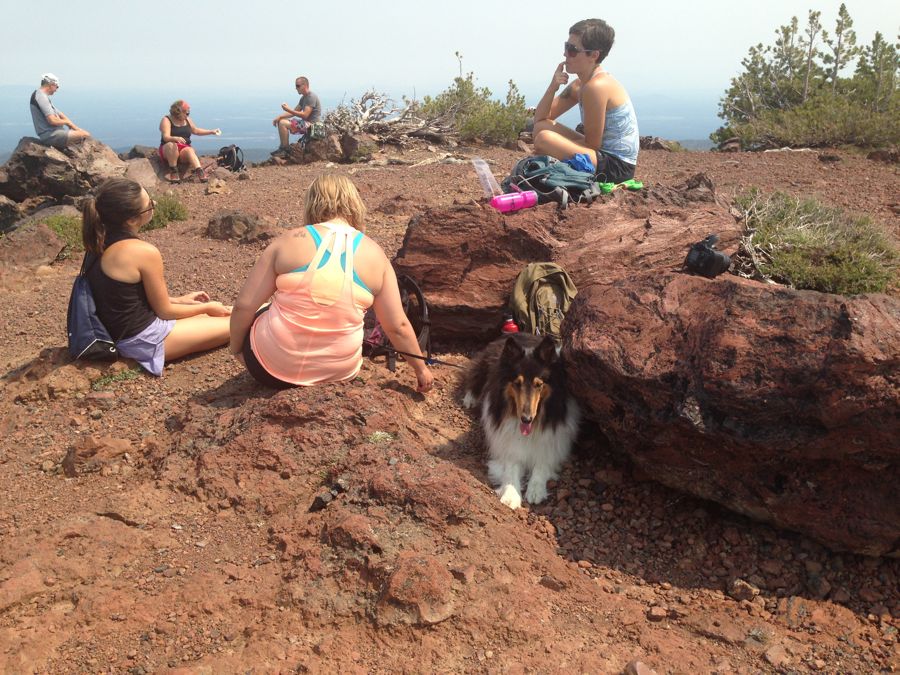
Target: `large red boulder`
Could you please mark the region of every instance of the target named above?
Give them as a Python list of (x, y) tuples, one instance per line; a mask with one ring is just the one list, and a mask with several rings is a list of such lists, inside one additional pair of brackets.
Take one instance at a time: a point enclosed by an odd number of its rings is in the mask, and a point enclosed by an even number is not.
[(605, 285), (583, 288), (567, 314), (564, 330), (573, 390), (591, 419), (649, 475), (667, 485), (722, 504), (745, 515), (805, 533), (835, 549), (874, 555), (898, 555), (900, 507), (896, 488), (900, 475), (900, 369), (900, 302), (883, 294), (850, 298), (765, 285), (727, 275), (713, 280), (679, 274), (651, 272)]

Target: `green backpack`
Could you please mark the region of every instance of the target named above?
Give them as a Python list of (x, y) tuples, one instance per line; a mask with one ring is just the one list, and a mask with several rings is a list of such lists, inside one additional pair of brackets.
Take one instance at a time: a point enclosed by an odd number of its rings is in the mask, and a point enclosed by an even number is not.
[(523, 331), (539, 335), (551, 335), (558, 343), (561, 337), (561, 322), (577, 293), (577, 288), (567, 273), (555, 263), (530, 263), (518, 274), (510, 299), (509, 308), (516, 322)]
[(602, 195), (593, 174), (578, 170), (567, 164), (547, 155), (525, 157), (516, 163), (511, 173), (502, 183), (503, 190), (507, 193), (517, 190), (534, 190), (537, 194), (539, 203), (557, 202), (560, 209), (565, 209), (570, 201), (578, 203), (589, 203)]

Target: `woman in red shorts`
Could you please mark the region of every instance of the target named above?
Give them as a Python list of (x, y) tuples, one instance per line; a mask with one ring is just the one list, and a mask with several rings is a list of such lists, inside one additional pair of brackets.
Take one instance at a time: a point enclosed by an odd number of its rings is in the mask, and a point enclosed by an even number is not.
[(190, 117), (190, 105), (183, 100), (178, 100), (171, 105), (169, 114), (163, 117), (159, 126), (161, 137), (159, 152), (160, 158), (169, 166), (165, 178), (171, 182), (180, 182), (181, 174), (178, 167), (179, 163), (186, 164), (191, 175), (201, 182), (206, 182), (199, 160), (195, 151), (191, 146), (191, 134), (201, 136), (210, 135), (220, 135), (220, 129), (203, 129), (196, 127)]

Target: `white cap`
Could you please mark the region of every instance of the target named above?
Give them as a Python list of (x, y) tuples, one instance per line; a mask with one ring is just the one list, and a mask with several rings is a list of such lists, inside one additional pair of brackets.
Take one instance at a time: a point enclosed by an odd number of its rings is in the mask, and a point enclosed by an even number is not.
[(55, 75), (51, 73), (46, 73), (41, 76), (41, 81), (42, 85), (47, 84), (59, 85), (59, 78)]

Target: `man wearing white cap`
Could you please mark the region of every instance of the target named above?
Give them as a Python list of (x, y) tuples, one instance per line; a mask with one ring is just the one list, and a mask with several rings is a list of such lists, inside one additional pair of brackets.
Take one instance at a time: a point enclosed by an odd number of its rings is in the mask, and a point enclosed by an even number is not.
[(38, 137), (43, 144), (62, 149), (69, 145), (80, 141), (90, 136), (89, 132), (80, 128), (63, 113), (55, 108), (49, 98), (59, 89), (59, 79), (51, 73), (45, 73), (41, 79), (41, 86), (32, 93), (30, 101), (30, 107), (35, 131)]

